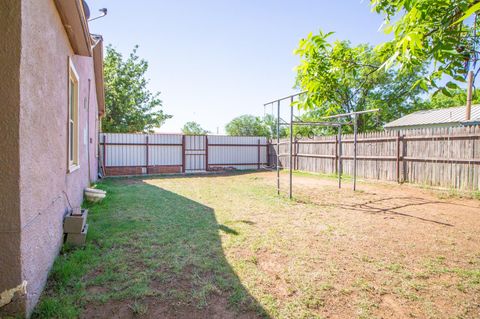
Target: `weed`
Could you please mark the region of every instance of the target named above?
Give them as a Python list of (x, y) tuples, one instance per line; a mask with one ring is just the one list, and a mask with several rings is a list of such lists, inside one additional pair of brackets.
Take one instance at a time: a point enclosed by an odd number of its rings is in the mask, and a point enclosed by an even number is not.
[(129, 306), (129, 307), (132, 311), (134, 315), (136, 315), (140, 316), (145, 315), (148, 311), (148, 305), (142, 303), (137, 301), (136, 301), (132, 304), (127, 305)]

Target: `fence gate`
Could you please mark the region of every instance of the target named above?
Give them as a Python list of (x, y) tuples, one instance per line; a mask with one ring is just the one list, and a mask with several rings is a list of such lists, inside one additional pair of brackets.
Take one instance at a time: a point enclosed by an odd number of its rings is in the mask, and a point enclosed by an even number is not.
[(195, 136), (185, 135), (185, 150), (184, 154), (185, 158), (184, 160), (185, 166), (185, 172), (199, 172), (207, 170), (207, 158), (208, 154), (207, 143), (207, 136)]

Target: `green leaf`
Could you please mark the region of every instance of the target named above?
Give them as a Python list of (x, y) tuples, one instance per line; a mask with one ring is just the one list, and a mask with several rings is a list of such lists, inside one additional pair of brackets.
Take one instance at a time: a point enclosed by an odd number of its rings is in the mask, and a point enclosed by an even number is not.
[(480, 1), (469, 8), (462, 17), (453, 23), (453, 25), (457, 24), (463, 21), (473, 14), (474, 13), (479, 10), (480, 10)]
[(452, 93), (445, 87), (444, 86), (441, 90), (441, 91), (445, 96), (449, 97), (453, 97)]
[(450, 89), (459, 89), (459, 87), (456, 83), (450, 82), (449, 82), (445, 85)]

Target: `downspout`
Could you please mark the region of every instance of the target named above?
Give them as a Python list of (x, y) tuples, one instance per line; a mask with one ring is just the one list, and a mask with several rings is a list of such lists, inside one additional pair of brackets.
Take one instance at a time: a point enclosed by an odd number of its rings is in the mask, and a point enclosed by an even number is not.
[(91, 176), (90, 161), (90, 146), (91, 142), (90, 131), (90, 105), (91, 85), (91, 79), (88, 79), (88, 87), (87, 106), (87, 136), (88, 138), (87, 143), (87, 147), (88, 167), (88, 174), (89, 182), (90, 184), (92, 180)]

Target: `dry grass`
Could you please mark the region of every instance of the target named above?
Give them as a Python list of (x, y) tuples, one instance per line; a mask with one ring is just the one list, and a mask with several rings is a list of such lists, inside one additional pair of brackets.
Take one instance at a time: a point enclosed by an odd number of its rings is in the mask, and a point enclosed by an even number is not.
[[(36, 317), (117, 317), (244, 318), (263, 317), (286, 318), (480, 318), (480, 201), (447, 197), (441, 193), (409, 186), (375, 183), (360, 183), (358, 193), (347, 189), (338, 190), (334, 179), (300, 174), (295, 177), (295, 200), (276, 196), (274, 174), (267, 172), (224, 176), (112, 179), (99, 186), (109, 191), (109, 200), (92, 208), (90, 244), (85, 250), (70, 252), (60, 257), (52, 274), (47, 291), (36, 313)], [(81, 268), (72, 274), (67, 271), (72, 264)]]

